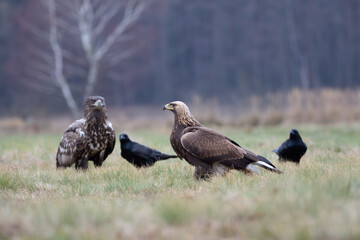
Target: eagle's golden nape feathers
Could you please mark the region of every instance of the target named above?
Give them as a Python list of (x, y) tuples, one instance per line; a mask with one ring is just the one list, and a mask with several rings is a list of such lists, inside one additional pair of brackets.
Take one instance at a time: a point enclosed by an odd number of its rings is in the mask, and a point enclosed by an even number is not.
[(111, 154), (114, 148), (115, 142), (115, 133), (113, 128), (111, 122), (107, 120), (107, 112), (104, 98), (100, 96), (91, 96), (86, 99), (83, 106), (84, 117), (72, 123), (67, 129), (61, 139), (56, 157), (56, 168), (64, 168), (69, 167), (74, 164), (77, 170), (81, 169), (86, 170), (88, 166), (88, 161), (93, 161), (96, 167), (100, 167), (109, 154)]
[(175, 101), (165, 105), (163, 109), (172, 111), (174, 114), (174, 123), (170, 139), (170, 143), (180, 159), (185, 159), (187, 162), (195, 167), (194, 177), (197, 179), (203, 179), (217, 174), (224, 175), (231, 169), (240, 170), (244, 172), (259, 174), (259, 172), (254, 165), (279, 173), (281, 172), (269, 161), (265, 158), (255, 154), (243, 148), (234, 141), (223, 135), (211, 129), (207, 128), (202, 125), (193, 117), (185, 103), (179, 101)]
[(189, 109), (186, 104), (180, 101), (175, 101), (167, 104), (163, 107), (163, 110), (168, 110), (172, 111), (175, 115), (175, 121), (176, 121), (182, 125), (185, 126), (189, 126), (200, 125), (200, 124), (192, 115)]

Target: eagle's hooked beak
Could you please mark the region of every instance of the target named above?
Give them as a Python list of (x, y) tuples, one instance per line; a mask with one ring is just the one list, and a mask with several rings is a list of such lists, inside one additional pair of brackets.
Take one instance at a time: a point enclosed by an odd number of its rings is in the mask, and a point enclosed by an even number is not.
[(97, 100), (93, 105), (97, 107), (102, 107), (102, 105), (103, 105), (101, 100)]
[(163, 108), (163, 110), (174, 110), (174, 109), (170, 104), (166, 104)]

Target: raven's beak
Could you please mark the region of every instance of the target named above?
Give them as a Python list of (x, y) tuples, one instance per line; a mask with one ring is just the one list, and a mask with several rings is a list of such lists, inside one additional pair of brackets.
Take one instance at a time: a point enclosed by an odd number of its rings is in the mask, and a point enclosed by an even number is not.
[(174, 109), (173, 106), (172, 108), (170, 104), (166, 104), (163, 108), (163, 110), (174, 110)]
[(94, 106), (99, 107), (99, 108), (103, 106), (102, 101), (101, 100), (97, 100), (94, 104)]

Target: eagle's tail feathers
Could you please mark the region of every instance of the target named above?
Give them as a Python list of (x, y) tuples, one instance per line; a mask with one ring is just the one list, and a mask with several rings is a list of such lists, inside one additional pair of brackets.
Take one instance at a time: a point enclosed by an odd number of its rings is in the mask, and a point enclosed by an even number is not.
[(278, 169), (272, 164), (268, 161), (269, 160), (264, 161), (261, 159), (258, 161), (253, 163), (253, 164), (261, 167), (268, 170), (281, 174), (279, 173), (281, 173), (283, 172)]

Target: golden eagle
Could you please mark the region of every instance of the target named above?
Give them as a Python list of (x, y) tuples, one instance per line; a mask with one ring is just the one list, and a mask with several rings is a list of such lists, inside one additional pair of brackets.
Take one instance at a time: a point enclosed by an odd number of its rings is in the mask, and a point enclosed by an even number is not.
[(205, 179), (210, 177), (214, 174), (219, 174), (223, 175), (231, 169), (241, 170), (245, 172), (255, 173), (259, 174), (258, 170), (252, 165), (257, 165), (271, 171), (282, 173), (272, 163), (265, 158), (243, 148), (234, 141), (219, 133), (200, 124), (191, 114), (187, 106), (182, 101), (176, 101), (165, 105), (163, 109), (173, 111), (175, 119), (170, 139), (170, 143), (180, 159), (185, 159), (187, 162), (195, 167), (194, 177), (198, 179), (202, 178)]
[(69, 167), (75, 163), (76, 169), (88, 169), (88, 161), (93, 161), (96, 167), (100, 167), (109, 154), (111, 154), (115, 145), (115, 133), (113, 128), (111, 122), (107, 120), (107, 112), (104, 98), (99, 96), (92, 96), (87, 98), (83, 107), (84, 117), (72, 123), (67, 129), (61, 139), (56, 158), (56, 167)]

